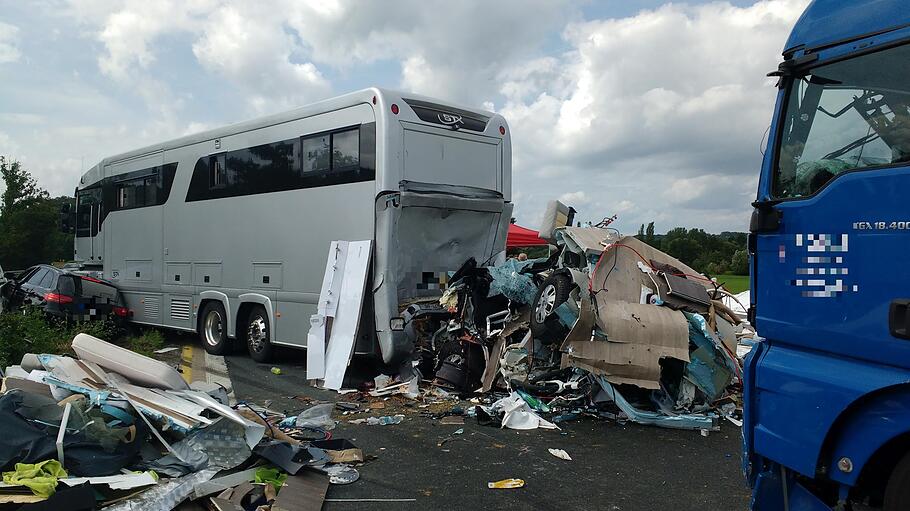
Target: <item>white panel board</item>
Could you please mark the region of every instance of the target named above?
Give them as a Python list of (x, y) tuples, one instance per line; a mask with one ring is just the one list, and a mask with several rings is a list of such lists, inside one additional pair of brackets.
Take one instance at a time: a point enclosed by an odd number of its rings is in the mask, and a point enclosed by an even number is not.
[(334, 317), (336, 312), (341, 288), (341, 279), (349, 242), (345, 241), (333, 241), (330, 245), (316, 314), (310, 317), (310, 327), (307, 337), (307, 379), (312, 380), (325, 378), (325, 346), (327, 331), (328, 317)]
[(363, 306), (365, 287), (372, 250), (372, 240), (349, 242), (342, 274), (338, 304), (326, 349), (324, 387), (336, 391), (341, 388), (346, 370), (353, 352)]

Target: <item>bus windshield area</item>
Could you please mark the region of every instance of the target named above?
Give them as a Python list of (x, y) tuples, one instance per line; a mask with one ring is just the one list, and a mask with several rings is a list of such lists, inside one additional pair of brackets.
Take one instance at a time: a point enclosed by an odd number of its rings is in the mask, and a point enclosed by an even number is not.
[(792, 78), (788, 86), (786, 108), (781, 120), (782, 132), (779, 137), (779, 150), (772, 191), (775, 197), (785, 199), (812, 195), (838, 174), (852, 170), (884, 167), (910, 163), (910, 65), (910, 45), (906, 44), (811, 69), (807, 75)]

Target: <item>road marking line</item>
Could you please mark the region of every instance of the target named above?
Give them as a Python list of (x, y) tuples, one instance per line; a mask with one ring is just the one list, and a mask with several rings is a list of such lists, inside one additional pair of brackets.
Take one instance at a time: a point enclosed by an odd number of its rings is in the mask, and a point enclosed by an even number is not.
[(205, 374), (206, 381), (220, 385), (226, 389), (228, 393), (229, 403), (232, 405), (237, 402), (227, 366), (224, 357), (209, 354), (205, 352), (204, 360), (206, 369)]
[(190, 345), (183, 345), (181, 353), (181, 374), (183, 378), (188, 384), (192, 382), (192, 377), (193, 347)]

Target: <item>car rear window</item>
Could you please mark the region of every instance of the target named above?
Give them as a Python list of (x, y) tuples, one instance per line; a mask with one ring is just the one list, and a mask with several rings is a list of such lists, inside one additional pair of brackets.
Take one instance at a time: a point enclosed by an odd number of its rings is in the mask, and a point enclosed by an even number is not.
[(39, 287), (43, 289), (50, 289), (52, 288), (57, 275), (54, 271), (48, 271), (37, 285)]
[(116, 302), (118, 297), (118, 291), (114, 286), (97, 280), (85, 278), (81, 278), (82, 289), (81, 293), (83, 297), (88, 298), (95, 297), (112, 302)]
[(62, 275), (58, 278), (57, 287), (57, 291), (61, 294), (69, 296), (74, 296), (76, 292), (75, 285), (74, 281), (72, 276), (66, 275)]

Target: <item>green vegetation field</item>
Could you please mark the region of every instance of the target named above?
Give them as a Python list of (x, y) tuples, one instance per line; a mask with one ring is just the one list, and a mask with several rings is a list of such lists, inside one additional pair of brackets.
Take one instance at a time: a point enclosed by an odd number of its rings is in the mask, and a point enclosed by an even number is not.
[(718, 282), (724, 284), (729, 291), (735, 294), (749, 289), (749, 275), (731, 275), (725, 274), (716, 277)]

